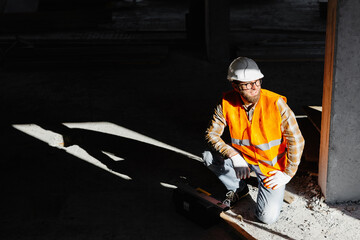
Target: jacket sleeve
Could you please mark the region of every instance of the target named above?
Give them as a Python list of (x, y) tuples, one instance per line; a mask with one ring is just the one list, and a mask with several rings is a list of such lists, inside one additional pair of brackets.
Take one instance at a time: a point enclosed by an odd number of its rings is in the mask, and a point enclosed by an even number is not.
[(277, 102), (278, 107), (281, 114), (281, 118), (282, 120), (281, 125), (281, 129), (283, 136), (287, 141), (287, 150), (288, 160), (287, 165), (285, 169), (285, 173), (291, 177), (294, 176), (299, 166), (305, 142), (300, 130), (294, 114), (293, 112), (281, 97)]
[(220, 102), (216, 107), (213, 115), (209, 125), (206, 131), (205, 141), (216, 151), (226, 158), (227, 158), (231, 157), (239, 153), (234, 149), (234, 148), (224, 142), (224, 141), (221, 137), (223, 133), (226, 126), (227, 126), (225, 118), (223, 114), (222, 108), (222, 104)]

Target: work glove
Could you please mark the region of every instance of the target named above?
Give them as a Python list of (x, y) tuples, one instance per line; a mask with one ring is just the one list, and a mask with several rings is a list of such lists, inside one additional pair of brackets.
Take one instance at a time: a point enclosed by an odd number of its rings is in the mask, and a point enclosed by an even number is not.
[(245, 179), (250, 177), (250, 170), (247, 163), (244, 159), (240, 154), (238, 154), (230, 158), (232, 161), (233, 165), (237, 178), (241, 179)]
[(291, 177), (281, 171), (275, 170), (268, 173), (272, 176), (267, 177), (263, 182), (265, 187), (270, 189), (270, 188), (274, 190), (288, 183), (291, 179)]

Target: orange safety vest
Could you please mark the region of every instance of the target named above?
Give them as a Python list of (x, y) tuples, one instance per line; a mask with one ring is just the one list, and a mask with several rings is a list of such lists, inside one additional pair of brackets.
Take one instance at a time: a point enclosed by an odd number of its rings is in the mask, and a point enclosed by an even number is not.
[(249, 164), (258, 165), (261, 171), (264, 175), (269, 176), (269, 171), (278, 170), (284, 171), (286, 166), (288, 157), (287, 156), (286, 139), (283, 138), (281, 130), (281, 116), (277, 104), (277, 100), (281, 97), (286, 103), (286, 97), (282, 96), (270, 91), (261, 88), (261, 96), (254, 110), (252, 121), (249, 121), (239, 93), (233, 90), (224, 94), (222, 102), (223, 114), (228, 124), (231, 137), (232, 146), (239, 150), (244, 158)]

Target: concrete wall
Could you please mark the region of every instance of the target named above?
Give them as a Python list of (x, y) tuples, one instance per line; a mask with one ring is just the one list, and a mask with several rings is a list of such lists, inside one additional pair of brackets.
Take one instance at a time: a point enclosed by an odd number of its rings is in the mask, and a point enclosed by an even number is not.
[[(38, 7), (39, 1), (40, 0), (7, 0), (5, 4), (5, 13), (9, 13), (28, 12), (36, 12)], [(1, 3), (3, 2), (2, 0)]]
[[(330, 98), (331, 107), (328, 116), (323, 116), (323, 118), (330, 117), (328, 129), (321, 129), (328, 132), (328, 156), (327, 163), (324, 163), (324, 159), (320, 156), (320, 167), (319, 182), (325, 194), (327, 202), (339, 202), (360, 199), (360, 189), (359, 185), (360, 179), (360, 136), (359, 132), (360, 128), (360, 54), (360, 17), (358, 14), (360, 11), (360, 2), (357, 0), (337, 0), (336, 17), (333, 54), (333, 70), (332, 79), (326, 84), (332, 84), (326, 88), (325, 78), (324, 81), (324, 91), (333, 89)], [(327, 170), (326, 174), (323, 172)]]

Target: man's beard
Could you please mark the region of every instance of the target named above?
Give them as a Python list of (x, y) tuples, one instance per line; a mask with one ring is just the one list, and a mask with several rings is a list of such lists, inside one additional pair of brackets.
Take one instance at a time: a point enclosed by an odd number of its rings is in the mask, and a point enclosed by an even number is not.
[(257, 103), (260, 97), (260, 89), (258, 93), (258, 94), (254, 96), (245, 95), (247, 94), (244, 91), (240, 92), (241, 96), (249, 103), (253, 103), (253, 104)]

